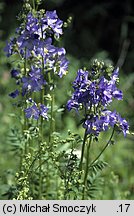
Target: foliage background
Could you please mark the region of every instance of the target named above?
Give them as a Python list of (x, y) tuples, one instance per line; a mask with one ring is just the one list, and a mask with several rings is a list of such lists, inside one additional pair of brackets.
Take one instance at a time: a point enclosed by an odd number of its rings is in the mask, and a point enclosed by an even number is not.
[[(78, 68), (85, 66), (88, 68), (90, 61), (94, 58), (99, 58), (120, 67), (120, 88), (124, 93), (124, 100), (118, 103), (114, 102), (111, 109), (116, 109), (128, 120), (131, 131), (134, 131), (134, 53), (134, 9), (132, 4), (132, 0), (119, 1), (115, 0), (110, 1), (106, 0), (99, 1), (95, 0), (43, 0), (41, 6), (48, 10), (56, 9), (60, 18), (65, 22), (71, 15), (72, 21), (69, 27), (65, 29), (63, 39), (60, 43), (66, 48), (70, 62), (69, 74), (65, 77), (62, 84), (57, 91), (57, 104), (61, 107), (65, 106), (66, 103), (72, 90), (71, 84), (76, 74)], [(3, 49), (8, 38), (13, 34), (18, 24), (16, 17), (20, 11), (22, 6), (22, 1), (16, 0), (1, 0), (0, 3), (0, 155), (0, 199), (6, 199), (6, 196), (3, 196), (8, 187), (12, 185), (14, 180), (14, 176), (17, 166), (17, 155), (13, 152), (13, 147), (9, 144), (8, 137), (12, 128), (16, 125), (14, 118), (9, 115), (10, 113), (14, 113), (15, 109), (12, 105), (12, 101), (8, 96), (9, 92), (12, 91), (14, 83), (11, 81), (10, 76), (11, 63), (5, 56)], [(99, 199), (134, 199), (134, 174), (133, 170), (134, 164), (134, 137), (129, 135), (125, 140), (122, 135), (117, 135), (115, 145), (109, 147), (103, 156), (105, 161), (109, 163), (109, 167), (100, 175), (104, 177), (101, 183), (102, 185), (101, 192), (98, 192), (97, 197)], [(69, 129), (82, 135), (83, 131), (79, 126), (79, 118), (73, 112), (69, 113), (65, 110), (61, 117), (59, 120), (59, 126), (58, 131), (66, 134), (67, 130)], [(98, 152), (104, 139), (108, 139), (109, 134), (103, 134), (99, 143), (93, 149), (93, 156)]]

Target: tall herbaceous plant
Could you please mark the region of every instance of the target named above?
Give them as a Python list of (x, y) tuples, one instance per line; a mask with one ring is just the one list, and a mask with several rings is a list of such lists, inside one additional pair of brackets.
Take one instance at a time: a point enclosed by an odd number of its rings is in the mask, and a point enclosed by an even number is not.
[[(122, 132), (126, 136), (128, 129), (128, 123), (115, 111), (110, 111), (110, 104), (114, 98), (118, 100), (122, 100), (123, 95), (121, 90), (117, 89), (119, 70), (118, 68), (114, 69), (111, 65), (107, 65), (102, 61), (94, 60), (88, 69), (79, 69), (73, 84), (73, 91), (72, 96), (68, 101), (65, 109), (70, 110), (74, 109), (81, 119), (80, 124), (83, 128), (84, 134), (82, 139), (79, 134), (69, 131), (66, 139), (63, 139), (61, 133), (57, 133), (56, 114), (62, 111), (56, 105), (55, 94), (57, 83), (61, 83), (64, 76), (67, 74), (69, 62), (66, 57), (66, 50), (62, 47), (58, 46), (58, 42), (63, 34), (63, 27), (66, 25), (59, 18), (56, 11), (37, 10), (41, 1), (34, 1), (25, 0), (22, 11), (18, 17), (21, 24), (16, 30), (15, 35), (8, 43), (5, 49), (7, 56), (11, 58), (13, 67), (11, 71), (11, 77), (16, 81), (16, 88), (8, 95), (14, 99), (13, 104), (14, 108), (18, 110), (15, 114), (20, 123), (20, 128), (14, 129), (12, 131), (15, 138), (13, 143), (16, 147), (19, 158), (18, 172), (16, 173), (14, 186), (10, 190), (10, 199), (16, 199), (20, 200), (25, 199), (92, 199), (95, 188), (93, 184), (94, 178), (97, 178), (98, 172), (104, 169), (108, 164), (100, 159), (101, 155), (108, 146), (113, 143), (114, 132)], [(101, 132), (107, 131), (109, 128), (113, 128), (109, 140), (103, 140), (104, 146), (99, 154), (92, 160), (90, 158), (92, 144), (98, 142)], [(67, 151), (62, 150), (66, 144), (68, 147)]]

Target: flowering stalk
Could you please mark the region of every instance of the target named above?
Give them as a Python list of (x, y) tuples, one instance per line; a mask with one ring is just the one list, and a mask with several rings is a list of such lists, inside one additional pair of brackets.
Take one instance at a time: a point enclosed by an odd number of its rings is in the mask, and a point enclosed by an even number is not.
[(87, 133), (85, 129), (85, 132), (83, 140), (82, 148), (81, 153), (81, 157), (79, 166), (79, 170), (82, 171), (82, 167), (84, 155), (86, 142), (87, 138)]
[(87, 182), (87, 179), (89, 167), (89, 152), (92, 140), (92, 135), (91, 133), (89, 140), (89, 142), (87, 148), (86, 163), (84, 175), (83, 188), (82, 197), (83, 201), (85, 197), (85, 190)]
[(100, 157), (109, 145), (111, 143), (115, 130), (115, 129), (114, 127), (111, 135), (107, 143), (102, 150), (98, 155), (91, 163), (89, 166), (89, 169), (92, 165), (93, 167), (93, 165)]
[[(39, 154), (38, 158), (39, 162), (39, 194), (38, 196), (41, 200), (42, 196), (42, 186), (43, 173), (42, 146), (44, 141), (48, 140), (47, 137), (44, 137), (44, 125), (45, 120), (49, 121), (48, 112), (50, 112), (50, 123), (49, 140), (49, 144), (52, 145), (51, 135), (54, 131), (54, 96), (55, 76), (61, 77), (66, 74), (68, 67), (68, 61), (66, 58), (66, 52), (64, 48), (58, 47), (53, 46), (53, 38), (59, 38), (63, 33), (62, 29), (63, 23), (58, 17), (56, 11), (46, 11), (42, 10), (38, 11), (35, 10), (35, 0), (32, 1), (33, 9), (27, 0), (25, 11), (28, 11), (28, 14), (23, 14), (23, 21), (19, 28), (16, 31), (16, 37), (12, 39), (7, 45), (5, 49), (8, 57), (12, 56), (17, 54), (20, 59), (20, 62), (24, 60), (24, 71), (21, 67), (21, 62), (17, 69), (16, 68), (11, 71), (11, 76), (16, 80), (17, 88), (14, 92), (10, 93), (10, 97), (17, 99), (18, 97), (22, 97), (23, 101), (21, 108), (25, 114), (23, 131), (28, 134), (28, 138), (25, 142), (25, 154), (29, 154), (31, 150), (31, 145), (36, 144), (36, 140), (37, 138), (29, 137), (29, 132), (31, 123), (27, 124), (27, 121), (32, 122), (35, 126), (37, 132), (36, 137), (38, 137), (38, 149)], [(49, 90), (51, 95), (50, 109), (47, 108), (48, 103), (47, 99), (43, 100), (49, 95)], [(40, 92), (40, 102), (38, 96), (38, 92)], [(50, 149), (48, 147), (48, 152)], [(32, 161), (32, 157), (30, 156), (30, 157)]]
[[(43, 178), (42, 171), (42, 144), (44, 140), (43, 129), (43, 116), (41, 116), (40, 121), (40, 137), (38, 145), (39, 157), (39, 195), (38, 197), (41, 201), (42, 197), (42, 182)], [(44, 88), (45, 88), (43, 85), (40, 93), (40, 96), (41, 104), (44, 104), (44, 98), (45, 92)], [(45, 80), (44, 65), (44, 61), (43, 54), (41, 58), (42, 68), (42, 74), (44, 77)], [(43, 42), (43, 34), (42, 25), (41, 27), (41, 38)], [(35, 9), (35, 3), (33, 8)]]
[[(87, 140), (88, 132), (87, 134), (87, 129), (85, 129), (85, 131), (83, 141), (81, 153), (81, 157), (79, 166), (79, 170), (82, 171), (82, 166), (84, 155), (86, 142)], [(85, 116), (87, 116), (87, 109), (85, 106)], [(90, 105), (89, 114), (91, 112), (92, 104)]]
[(32, 0), (33, 4), (33, 8), (35, 11), (35, 0)]
[[(88, 170), (100, 157), (110, 143), (114, 133), (115, 127), (119, 132), (123, 132), (125, 137), (129, 128), (127, 121), (120, 116), (116, 111), (112, 112), (107, 108), (110, 104), (113, 98), (118, 100), (122, 100), (123, 95), (121, 90), (117, 88), (118, 77), (118, 73), (119, 69), (118, 68), (114, 70), (112, 66), (107, 66), (101, 61), (95, 60), (92, 65), (89, 71), (85, 71), (81, 69), (78, 70), (76, 78), (73, 84), (74, 92), (71, 99), (68, 101), (67, 106), (68, 110), (74, 109), (77, 113), (82, 114), (82, 125), (85, 130), (85, 132), (82, 146), (81, 157), (79, 165), (79, 171), (84, 171), (84, 175), (79, 176), (83, 179), (83, 184), (82, 199), (85, 199), (85, 191), (87, 187)], [(111, 136), (108, 142), (104, 147), (97, 157), (90, 164), (89, 156), (89, 152), (92, 140), (99, 140), (99, 136), (102, 131), (107, 131), (111, 127), (114, 129)], [(87, 146), (85, 161), (85, 167), (83, 161), (85, 152), (85, 148), (86, 144)], [(89, 143), (86, 142), (89, 138)], [(83, 114), (84, 111), (84, 116)]]
[(42, 197), (42, 159), (41, 146), (41, 141), (39, 144), (39, 192), (38, 199), (40, 199), (41, 201)]
[(55, 122), (54, 117), (54, 90), (53, 88), (51, 95), (51, 113), (50, 126), (50, 137), (49, 141), (51, 142), (51, 135), (53, 134), (54, 130), (54, 120)]
[[(25, 46), (24, 55), (24, 75), (27, 76), (27, 60), (26, 55), (27, 49)], [(25, 116), (25, 112), (23, 116), (24, 116), (24, 127), (23, 131), (27, 130), (27, 120)], [(28, 144), (26, 140), (25, 142), (25, 155), (27, 155), (28, 151)], [(27, 99), (27, 98), (26, 97), (26, 99)], [(25, 106), (25, 108), (26, 108), (26, 107)]]
[(52, 72), (52, 77), (50, 73), (48, 73), (48, 78), (50, 86), (50, 108), (51, 106), (50, 115), (50, 122), (49, 137), (49, 143), (51, 143), (51, 138), (54, 131), (54, 120), (55, 122), (54, 117), (54, 90), (55, 86), (54, 85), (53, 74)]

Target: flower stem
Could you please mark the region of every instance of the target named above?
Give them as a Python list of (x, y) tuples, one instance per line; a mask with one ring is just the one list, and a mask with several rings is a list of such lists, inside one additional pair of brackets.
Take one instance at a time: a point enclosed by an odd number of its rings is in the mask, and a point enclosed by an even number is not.
[[(83, 141), (81, 153), (81, 157), (80, 161), (79, 170), (82, 171), (82, 165), (84, 156), (85, 146), (87, 138), (88, 133), (87, 135), (87, 129), (85, 129), (85, 131)], [(87, 114), (87, 109), (85, 105), (85, 117)], [(91, 103), (89, 113), (91, 112), (92, 105)]]
[[(25, 51), (24, 64), (24, 73), (26, 77), (27, 75), (27, 61), (26, 54), (27, 50), (25, 47)], [(25, 116), (25, 112), (23, 110), (24, 116), (24, 126), (23, 130), (26, 130), (27, 128), (27, 120)], [(28, 152), (28, 144), (26, 140), (25, 142), (25, 154), (29, 153)], [(27, 96), (24, 98), (27, 99)], [(26, 105), (25, 103), (25, 107), (26, 109)]]
[(108, 146), (112, 139), (114, 134), (115, 129), (114, 127), (111, 135), (107, 143), (102, 150), (98, 155), (91, 163), (89, 166), (89, 168), (96, 162), (105, 150)]
[(115, 129), (114, 127), (111, 135), (107, 143), (102, 150), (98, 155), (91, 163), (89, 166), (89, 168), (98, 160), (103, 153), (110, 143), (112, 139), (114, 134)]
[[(40, 120), (40, 136), (38, 150), (39, 148), (39, 199), (42, 199), (42, 178), (43, 180), (42, 173), (42, 144), (44, 140), (43, 129), (43, 118), (41, 115)], [(41, 100), (41, 104), (44, 104), (44, 102), (45, 88), (43, 85), (43, 88), (42, 88), (40, 96)], [(44, 59), (42, 55), (42, 75), (45, 76), (44, 71)], [(41, 29), (42, 39), (43, 41), (43, 30), (41, 25)], [(33, 6), (35, 10), (35, 4), (34, 0), (33, 1)]]
[[(43, 118), (41, 115), (40, 124), (40, 134), (39, 145), (38, 149), (39, 147), (39, 199), (42, 199), (42, 144), (44, 140), (43, 129)], [(41, 103), (44, 104), (44, 87), (41, 92)]]
[[(39, 148), (39, 199), (42, 199), (42, 144), (44, 140), (43, 129), (43, 118), (41, 115), (40, 120), (40, 136), (38, 150)], [(44, 104), (44, 87), (41, 92), (41, 103)], [(44, 72), (44, 65), (43, 67), (43, 74)]]
[[(53, 78), (52, 78), (50, 73), (52, 72), (49, 72), (48, 74), (48, 78), (50, 86), (51, 101), (50, 106), (51, 107), (50, 114), (50, 122), (49, 137), (49, 141), (51, 144), (51, 137), (55, 129), (54, 118), (54, 97), (55, 99), (54, 94), (54, 87)], [(52, 90), (51, 88), (52, 86)]]
[(41, 150), (41, 142), (39, 142), (39, 198), (41, 201), (42, 197), (42, 163)]
[(85, 172), (83, 186), (84, 184), (82, 195), (82, 200), (86, 199), (85, 198), (85, 190), (87, 182), (88, 171), (89, 161), (89, 152), (91, 145), (92, 139), (92, 135), (90, 135), (89, 142), (87, 148), (86, 162)]
[(82, 146), (81, 157), (79, 166), (79, 170), (82, 171), (82, 166), (84, 155), (85, 147), (87, 136), (87, 130), (85, 130), (85, 132)]
[[(54, 90), (52, 90), (51, 99), (51, 114), (50, 127), (51, 135), (54, 131)], [(51, 139), (51, 136), (50, 137)]]
[(35, 11), (35, 0), (32, 0), (33, 8)]

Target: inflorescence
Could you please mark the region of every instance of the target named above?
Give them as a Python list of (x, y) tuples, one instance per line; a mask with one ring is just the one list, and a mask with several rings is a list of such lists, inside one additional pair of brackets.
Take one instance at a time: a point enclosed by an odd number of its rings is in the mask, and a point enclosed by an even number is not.
[[(61, 78), (67, 73), (68, 67), (68, 61), (65, 56), (66, 52), (64, 48), (60, 48), (53, 45), (55, 38), (59, 39), (63, 32), (62, 28), (64, 23), (59, 19), (55, 10), (53, 11), (40, 11), (32, 13), (33, 12), (29, 12), (26, 18), (25, 23), (23, 22), (20, 27), (16, 31), (16, 37), (12, 38), (5, 48), (8, 57), (13, 55), (17, 55), (21, 59), (21, 63), (17, 65), (17, 68), (14, 68), (11, 72), (11, 76), (16, 79), (16, 83), (18, 87), (16, 90), (9, 94), (13, 99), (20, 95), (28, 101), (30, 100), (31, 105), (24, 110), (27, 118), (32, 117), (37, 120), (40, 115), (47, 120), (47, 114), (48, 108), (42, 104), (38, 104), (31, 99), (34, 92), (38, 92), (45, 88), (49, 82), (49, 73), (51, 73), (51, 78), (53, 75), (57, 75)], [(21, 67), (23, 63), (24, 67)]]
[(117, 88), (118, 77), (119, 73), (119, 68), (113, 70), (113, 67), (106, 68), (103, 62), (95, 60), (92, 69), (89, 71), (80, 69), (77, 73), (76, 79), (73, 83), (74, 92), (71, 99), (68, 101), (67, 106), (68, 110), (75, 109), (77, 113), (81, 110), (84, 110), (84, 115), (83, 126), (86, 130), (86, 134), (92, 134), (98, 136), (101, 131), (106, 131), (110, 127), (116, 127), (118, 130), (123, 132), (125, 137), (129, 127), (127, 121), (120, 116), (116, 111), (112, 111), (108, 110), (108, 105), (112, 102), (113, 98), (118, 100), (122, 100), (123, 96), (122, 91)]

